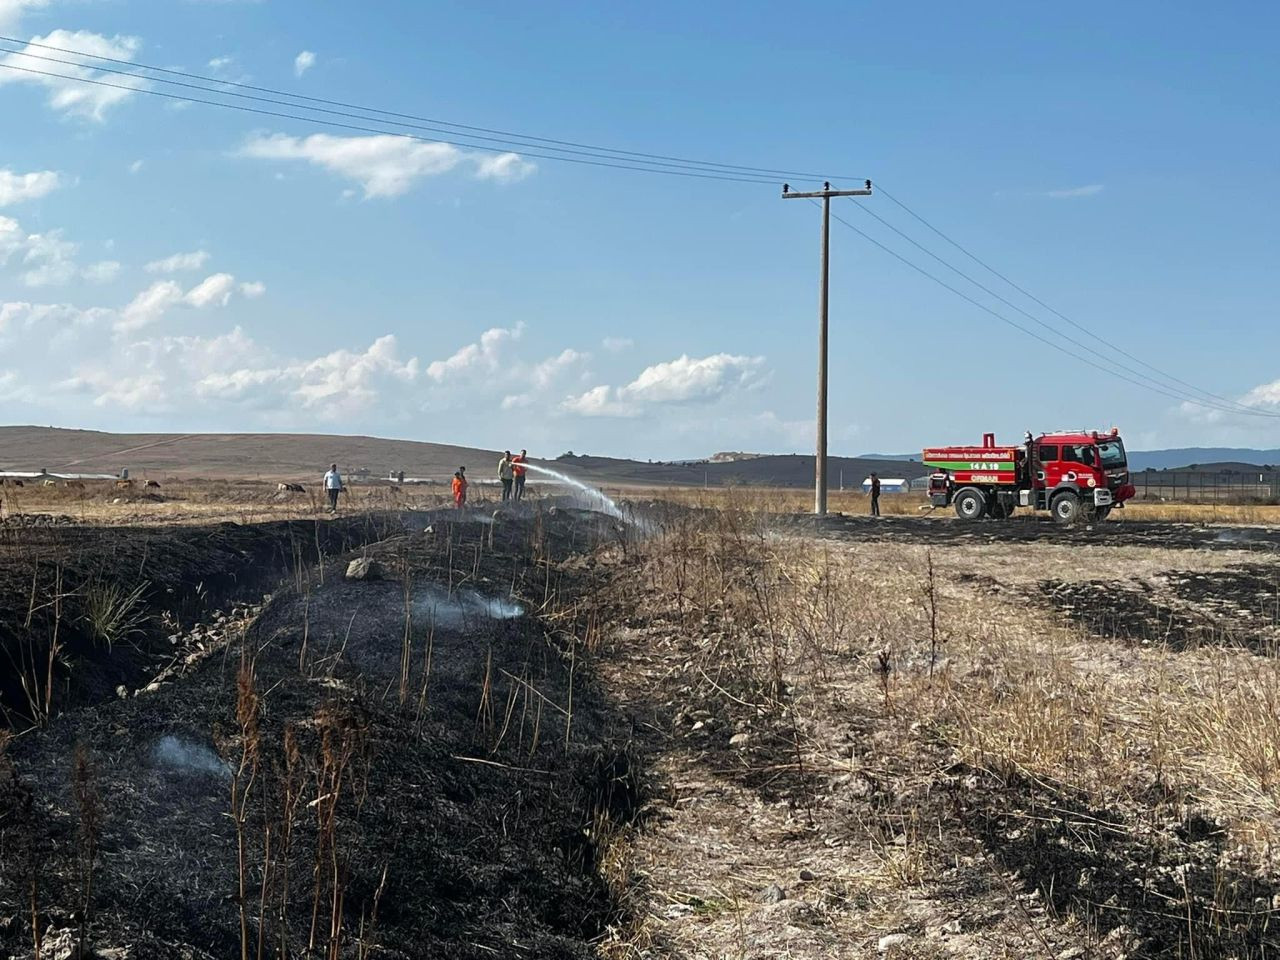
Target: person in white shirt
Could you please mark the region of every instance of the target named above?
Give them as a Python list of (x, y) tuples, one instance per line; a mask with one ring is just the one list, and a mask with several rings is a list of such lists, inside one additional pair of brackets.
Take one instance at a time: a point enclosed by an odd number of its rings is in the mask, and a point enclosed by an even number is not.
[(329, 501), (330, 512), (336, 512), (339, 494), (344, 490), (342, 479), (335, 462), (324, 476), (324, 485)]

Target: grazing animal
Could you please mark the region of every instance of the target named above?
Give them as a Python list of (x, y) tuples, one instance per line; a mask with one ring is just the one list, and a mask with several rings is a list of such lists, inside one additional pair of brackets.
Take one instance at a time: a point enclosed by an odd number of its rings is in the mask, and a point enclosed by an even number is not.
[(12, 481), (12, 485), (16, 487), (20, 487), (20, 488), (25, 486), (24, 482), (20, 479), (16, 479)]
[(52, 487), (57, 486), (57, 481), (52, 479), (44, 479), (42, 486)]
[(304, 493), (305, 491), (302, 485), (297, 483), (280, 483), (278, 486), (278, 491), (285, 492)]
[(133, 485), (133, 481), (129, 479), (120, 479), (116, 481), (115, 485), (117, 489), (130, 489)]
[(157, 481), (151, 480), (147, 480), (144, 487), (149, 488), (160, 489), (161, 485)]

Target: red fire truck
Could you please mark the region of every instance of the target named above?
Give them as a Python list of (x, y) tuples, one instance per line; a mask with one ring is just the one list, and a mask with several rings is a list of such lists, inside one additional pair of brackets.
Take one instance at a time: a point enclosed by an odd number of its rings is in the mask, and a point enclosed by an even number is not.
[(936, 471), (929, 476), (929, 497), (935, 506), (953, 505), (961, 520), (1006, 519), (1019, 507), (1049, 511), (1057, 522), (1067, 525), (1083, 520), (1099, 521), (1136, 494), (1130, 479), (1124, 445), (1116, 427), (1106, 433), (1090, 431), (1047, 433), (1034, 438), (1028, 431), (1021, 445), (998, 445), (992, 433), (984, 434), (982, 445), (926, 448), (921, 460)]

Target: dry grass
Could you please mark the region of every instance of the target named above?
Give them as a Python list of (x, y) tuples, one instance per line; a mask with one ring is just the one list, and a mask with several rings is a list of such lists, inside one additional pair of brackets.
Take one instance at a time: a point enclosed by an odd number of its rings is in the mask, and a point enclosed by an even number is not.
[[(770, 879), (784, 879), (798, 864), (821, 863), (823, 882), (801, 893), (810, 905), (868, 890), (865, 909), (827, 911), (819, 924), (837, 936), (784, 945), (795, 956), (862, 956), (880, 932), (909, 922), (910, 906), (882, 900), (884, 891), (910, 890), (912, 901), (946, 896), (937, 879), (967, 827), (927, 804), (901, 800), (884, 821), (868, 816), (852, 849), (834, 812), (848, 802), (848, 779), (893, 784), (900, 797), (950, 789), (941, 770), (957, 763), (996, 784), (1020, 780), (1115, 814), (1134, 848), (1164, 849), (1151, 837), (1193, 812), (1226, 829), (1233, 864), (1269, 876), (1280, 816), (1280, 663), (1237, 648), (1209, 647), (1183, 651), (1102, 640), (1061, 618), (1033, 588), (1039, 578), (1155, 578), (1165, 569), (1217, 571), (1245, 557), (1227, 553), (1028, 544), (926, 548), (900, 544), (823, 542), (771, 534), (760, 511), (777, 505), (755, 493), (687, 491), (688, 504), (732, 500), (739, 508), (673, 521), (644, 551), (636, 589), (646, 593), (640, 607), (675, 622), (624, 642), (660, 651), (661, 665), (648, 666), (632, 652), (613, 682), (633, 687), (635, 671), (651, 671), (655, 687), (684, 691), (741, 718), (732, 730), (770, 727), (795, 745), (794, 756), (770, 759), (799, 773), (786, 816), (741, 787), (707, 787), (680, 750), (660, 764), (690, 798), (656, 836), (632, 840), (633, 854), (653, 888), (646, 935), (673, 942), (684, 955), (762, 955), (783, 948), (754, 897)], [(1072, 914), (998, 923), (968, 956), (1012, 955), (1010, 923), (1043, 955), (1039, 938), (1078, 943), (1095, 920)], [(1223, 916), (1248, 934), (1272, 906), (1238, 905), (1225, 879), (1206, 907), (1216, 929), (1187, 926), (1199, 956), (1223, 934)], [(1014, 883), (992, 864), (991, 886)], [(850, 743), (849, 717), (861, 718), (862, 731)], [(746, 759), (733, 766), (739, 776), (757, 776)], [(711, 922), (701, 912), (718, 903)]]

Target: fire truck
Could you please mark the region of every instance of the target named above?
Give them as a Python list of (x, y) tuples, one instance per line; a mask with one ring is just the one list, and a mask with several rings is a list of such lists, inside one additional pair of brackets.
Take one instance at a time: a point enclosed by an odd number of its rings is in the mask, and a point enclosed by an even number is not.
[(926, 448), (921, 461), (935, 471), (929, 477), (929, 497), (935, 507), (952, 506), (962, 520), (1007, 519), (1019, 508), (1048, 511), (1059, 524), (1068, 525), (1081, 521), (1100, 521), (1136, 493), (1130, 481), (1126, 453), (1117, 428), (1106, 432), (1090, 431), (1046, 433), (1034, 438), (1029, 431), (1020, 445), (997, 444), (993, 433), (984, 434), (982, 445)]

